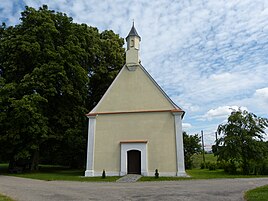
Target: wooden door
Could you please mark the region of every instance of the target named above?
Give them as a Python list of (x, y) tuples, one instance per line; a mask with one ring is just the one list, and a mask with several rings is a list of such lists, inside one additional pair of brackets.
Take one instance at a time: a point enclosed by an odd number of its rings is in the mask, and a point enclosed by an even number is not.
[(141, 152), (137, 150), (131, 150), (127, 152), (127, 160), (128, 174), (141, 174)]

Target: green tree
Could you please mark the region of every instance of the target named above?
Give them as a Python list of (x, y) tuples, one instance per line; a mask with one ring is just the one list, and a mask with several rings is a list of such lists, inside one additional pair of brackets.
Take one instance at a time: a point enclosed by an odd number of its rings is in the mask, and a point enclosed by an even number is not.
[(216, 143), (216, 149), (214, 146), (215, 153), (218, 157), (218, 161), (224, 161), (231, 164), (238, 164), (238, 166), (241, 166), (244, 174), (250, 174), (250, 164), (258, 163), (263, 160), (264, 160), (267, 155), (267, 147), (263, 141), (265, 133), (265, 129), (268, 125), (268, 119), (264, 118), (258, 117), (254, 114), (247, 111), (241, 111), (240, 109), (236, 111), (234, 110), (228, 118), (228, 120), (226, 124), (219, 125), (217, 132), (220, 137)]
[(40, 158), (43, 162), (63, 164), (73, 166), (83, 166), (85, 162), (87, 131), (87, 119), (84, 115), (94, 107), (106, 90), (124, 63), (125, 51), (123, 47), (124, 40), (112, 31), (104, 31), (100, 33), (97, 28), (75, 23), (65, 14), (50, 10), (44, 5), (37, 10), (28, 6), (21, 14), (21, 24), (7, 27), (4, 23), (0, 28), (0, 147), (6, 151), (0, 153), (1, 157), (10, 161), (10, 166), (20, 159), (30, 160), (32, 169), (36, 168)]
[(192, 167), (193, 161), (192, 157), (193, 155), (201, 152), (201, 147), (200, 140), (201, 140), (199, 136), (198, 138), (198, 134), (193, 135), (189, 135), (185, 132), (183, 132), (184, 151), (184, 155), (185, 167), (187, 169), (191, 169)]

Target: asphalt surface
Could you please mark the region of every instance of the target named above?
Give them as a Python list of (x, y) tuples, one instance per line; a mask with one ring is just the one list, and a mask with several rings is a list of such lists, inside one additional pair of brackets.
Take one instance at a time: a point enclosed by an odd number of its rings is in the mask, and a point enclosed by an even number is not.
[(166, 200), (195, 201), (239, 201), (244, 200), (243, 197), (245, 191), (260, 186), (268, 184), (268, 178), (232, 179), (191, 180), (153, 182), (120, 183), (80, 182), (58, 181), (44, 181), (5, 176), (0, 176), (0, 193), (7, 195), (18, 201), (59, 201), (82, 200), (122, 200), (126, 201), (147, 200)]

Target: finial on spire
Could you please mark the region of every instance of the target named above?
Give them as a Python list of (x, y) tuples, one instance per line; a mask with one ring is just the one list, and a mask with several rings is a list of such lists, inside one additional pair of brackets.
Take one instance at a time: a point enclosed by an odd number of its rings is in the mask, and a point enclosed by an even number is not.
[(134, 26), (134, 19), (132, 19), (133, 21), (133, 25), (127, 37), (126, 38), (127, 41), (127, 38), (131, 36), (135, 36), (139, 38), (140, 41), (141, 39), (141, 38), (138, 34)]

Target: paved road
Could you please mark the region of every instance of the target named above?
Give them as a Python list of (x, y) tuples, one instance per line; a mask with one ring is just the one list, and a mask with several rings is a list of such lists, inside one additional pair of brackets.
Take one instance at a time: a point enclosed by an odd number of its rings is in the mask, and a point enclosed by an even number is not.
[(243, 192), (249, 189), (268, 184), (268, 178), (256, 179), (224, 179), (202, 180), (184, 180), (180, 181), (152, 182), (122, 183), (105, 183), (83, 182), (51, 181), (44, 181), (4, 176), (0, 176), (0, 192), (13, 198), (19, 201), (59, 201), (82, 200), (132, 200), (166, 200), (195, 201), (239, 201), (243, 200)]

